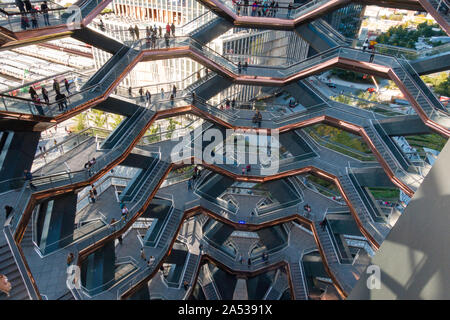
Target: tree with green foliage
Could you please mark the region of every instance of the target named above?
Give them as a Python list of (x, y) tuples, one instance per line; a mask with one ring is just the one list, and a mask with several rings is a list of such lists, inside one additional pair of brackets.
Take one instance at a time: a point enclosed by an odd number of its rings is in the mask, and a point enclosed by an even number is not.
[(356, 96), (361, 99), (363, 99), (369, 101), (378, 102), (378, 98), (376, 93), (371, 93), (367, 91), (361, 91), (363, 90), (359, 91), (357, 95)]
[(105, 113), (102, 111), (94, 109), (91, 109), (89, 116), (89, 120), (93, 122), (95, 127), (102, 128), (103, 128), (106, 123), (107, 119)]
[(388, 16), (384, 15), (379, 18), (386, 20), (398, 21), (402, 21), (403, 19), (403, 15), (401, 14), (392, 14)]
[(147, 140), (148, 143), (152, 143), (157, 142), (160, 140), (159, 137), (160, 136), (155, 134), (160, 130), (160, 126), (158, 125), (152, 125), (147, 131), (145, 135), (148, 135)]
[(176, 128), (176, 125), (181, 125), (181, 123), (174, 120), (175, 119), (170, 118), (169, 121), (169, 125), (167, 127), (168, 134), (167, 132), (166, 136), (169, 140), (172, 136), (173, 132)]
[(450, 97), (450, 74), (447, 72), (443, 72), (433, 75), (429, 75), (423, 76), (421, 77), (424, 82), (432, 85), (434, 90), (437, 94), (445, 96)]
[(111, 125), (111, 130), (113, 130), (118, 127), (123, 120), (123, 116), (119, 115), (116, 115), (116, 114), (112, 116), (113, 122)]
[(351, 97), (344, 95), (337, 95), (339, 96), (332, 97), (330, 98), (336, 101), (344, 104), (351, 105), (352, 101)]
[[(376, 38), (376, 42), (390, 45), (408, 48), (415, 49), (415, 45), (419, 37), (429, 38), (433, 36), (445, 36), (446, 34), (440, 28), (438, 32), (432, 29), (435, 28), (439, 28), (439, 25), (435, 24), (429, 24), (426, 22), (417, 25), (416, 29), (410, 28), (410, 23), (403, 24), (389, 28), (387, 32), (383, 33)], [(440, 43), (429, 43), (433, 46), (438, 46)]]
[(435, 92), (441, 95), (448, 97), (450, 97), (450, 76), (447, 76), (446, 80), (438, 84), (434, 89)]
[(442, 150), (447, 142), (447, 139), (437, 134), (432, 133), (434, 134), (427, 134), (407, 136), (406, 139), (411, 146), (415, 148), (420, 152), (424, 152), (423, 147), (428, 148), (440, 151)]
[(330, 141), (338, 143), (354, 149), (364, 153), (370, 154), (372, 152), (367, 145), (360, 137), (345, 131), (328, 125), (323, 124), (319, 124), (311, 127), (320, 137), (323, 137)]
[(340, 79), (352, 82), (363, 83), (367, 84), (372, 83), (370, 77), (365, 76), (365, 74), (348, 70), (338, 69), (339, 68), (335, 68), (331, 70), (331, 75), (340, 78)]
[(390, 80), (388, 80), (388, 86), (387, 84), (386, 89), (391, 90), (398, 90), (398, 87), (394, 81)]
[(85, 113), (81, 113), (76, 116), (75, 115), (76, 124), (75, 129), (74, 127), (75, 132), (79, 132), (85, 129), (86, 129), (87, 120), (86, 117)]

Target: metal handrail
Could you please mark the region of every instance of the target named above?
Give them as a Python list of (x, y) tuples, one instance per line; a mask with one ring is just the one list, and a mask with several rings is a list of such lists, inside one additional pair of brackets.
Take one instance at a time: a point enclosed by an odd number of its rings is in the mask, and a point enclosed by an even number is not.
[[(384, 157), (385, 154), (388, 154), (391, 159), (395, 162), (396, 166), (394, 174), (397, 175), (397, 172), (401, 172), (404, 176), (407, 176), (411, 178), (417, 183), (420, 185), (422, 183), (423, 179), (417, 179), (412, 175), (404, 169), (398, 160), (393, 154), (380, 135), (374, 127), (374, 132), (378, 139), (386, 150), (387, 150), (387, 152), (381, 155)], [(385, 135), (388, 136), (386, 132), (379, 122), (378, 120), (371, 120), (371, 123), (375, 122), (376, 123), (381, 127)], [(403, 153), (401, 153), (402, 155), (403, 157)], [(406, 161), (405, 157), (404, 160)]]
[(32, 273), (28, 266), (26, 261), (20, 252), (19, 248), (13, 237), (13, 232), (11, 228), (11, 217), (5, 223), (3, 230), (5, 237), (16, 265), (18, 269), (29, 296), (33, 300), (41, 300), (42, 298), (38, 290), (37, 286), (32, 278)]
[[(91, 298), (98, 295), (102, 293), (103, 291), (108, 290), (112, 287), (115, 286), (130, 276), (138, 270), (137, 263), (135, 259), (129, 256), (125, 257), (122, 258), (127, 258), (129, 260), (125, 260), (118, 264), (118, 265), (127, 263), (128, 262), (134, 266), (134, 268), (135, 269), (121, 277), (118, 281), (114, 278), (105, 283), (102, 284), (94, 288), (87, 289), (87, 288), (81, 285), (80, 285), (82, 292), (86, 295)], [(101, 289), (99, 292), (94, 292), (98, 290)]]

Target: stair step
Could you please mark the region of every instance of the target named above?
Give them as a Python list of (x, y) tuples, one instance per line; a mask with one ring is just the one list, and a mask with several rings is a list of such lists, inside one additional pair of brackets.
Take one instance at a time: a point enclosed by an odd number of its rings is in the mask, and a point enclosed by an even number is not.
[(0, 261), (1, 259), (1, 258), (5, 253), (10, 252), (10, 249), (8, 245), (7, 244), (0, 247)]
[(13, 261), (8, 263), (8, 264), (3, 265), (0, 267), (1, 273), (8, 275), (9, 274), (17, 270), (17, 267), (14, 260)]

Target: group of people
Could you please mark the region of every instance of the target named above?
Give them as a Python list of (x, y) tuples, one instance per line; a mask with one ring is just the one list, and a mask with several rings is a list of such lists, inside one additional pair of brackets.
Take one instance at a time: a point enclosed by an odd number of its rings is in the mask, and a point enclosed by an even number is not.
[(219, 109), (223, 110), (226, 109), (226, 110), (230, 109), (230, 106), (232, 110), (233, 109), (236, 107), (236, 101), (237, 100), (233, 99), (231, 101), (227, 98), (224, 105), (221, 104), (219, 107)]
[[(172, 107), (174, 106), (174, 100), (176, 96), (177, 92), (177, 87), (174, 85), (173, 84), (172, 91), (172, 92), (170, 96), (169, 97), (170, 102)], [(161, 95), (161, 99), (165, 98), (164, 97), (164, 92), (162, 88), (161, 90), (162, 94)]]
[(252, 165), (248, 164), (246, 166), (242, 168), (242, 175), (246, 175), (246, 174), (248, 175), (251, 171), (251, 166)]
[[(177, 93), (177, 87), (174, 85), (173, 84), (171, 95), (170, 94), (169, 99), (170, 101), (172, 106), (174, 105), (174, 101), (176, 97)], [(145, 98), (148, 103), (151, 103), (151, 94), (148, 89), (145, 92)], [(142, 88), (139, 89), (140, 100), (143, 101), (144, 101), (144, 89)], [(165, 92), (163, 88), (161, 88), (160, 94), (161, 100), (163, 100), (165, 96)], [(129, 96), (132, 97), (132, 87), (129, 87), (128, 92), (129, 90)]]
[(27, 14), (30, 14), (31, 20), (31, 28), (36, 29), (34, 28), (39, 28), (38, 18), (38, 14), (41, 13), (44, 19), (44, 26), (50, 26), (49, 15), (49, 9), (46, 1), (42, 1), (44, 2), (40, 5), (40, 11), (32, 5), (30, 0), (15, 0), (15, 4), (19, 9), (21, 17), (21, 26), (22, 30), (27, 30), (27, 28), (30, 28), (30, 22), (28, 18)]
[(194, 171), (191, 177), (188, 181), (188, 190), (191, 190), (196, 179), (200, 177), (202, 169), (199, 166), (195, 166), (194, 169)]
[(46, 147), (44, 144), (43, 146), (39, 146), (39, 149), (41, 154), (45, 154), (47, 152)]
[(170, 26), (169, 23), (167, 23), (166, 26), (166, 32), (170, 37), (170, 33), (174, 38), (175, 36), (175, 26), (173, 22)]
[(367, 39), (366, 39), (363, 44), (362, 47), (362, 51), (365, 52), (366, 50), (370, 50), (371, 52), (370, 59), (369, 57), (369, 62), (373, 62), (375, 55), (375, 48), (376, 42), (374, 41), (370, 41)]
[(144, 248), (141, 248), (141, 252), (140, 255), (143, 260), (147, 262), (148, 267), (152, 267), (153, 264), (155, 260), (155, 257), (153, 256), (149, 256), (151, 257), (147, 260), (145, 255)]
[[(44, 115), (44, 111), (41, 104), (41, 101), (36, 91), (33, 86), (30, 86), (29, 91), (31, 98), (36, 109), (40, 115)], [(49, 103), (48, 93), (46, 89), (43, 86), (42, 88), (42, 94), (46, 104), (48, 105)]]
[[(276, 17), (277, 14), (280, 8), (278, 2), (274, 0), (270, 1), (271, 0), (256, 0), (252, 2), (248, 0), (232, 0), (236, 10), (237, 15), (241, 15), (246, 16), (250, 14), (252, 16), (265, 17)], [(287, 6), (288, 10), (288, 14), (287, 17), (290, 17), (291, 11), (293, 7), (291, 3)]]
[(137, 25), (133, 26), (135, 27), (131, 26), (128, 28), (130, 35), (131, 36), (133, 40), (137, 40), (140, 39), (140, 33), (139, 29)]
[[(163, 38), (163, 30), (161, 26), (157, 27), (155, 23), (154, 27), (148, 26), (146, 28), (146, 43), (147, 47), (156, 48), (156, 40), (159, 38)], [(175, 37), (175, 32), (176, 28), (173, 22), (172, 24), (167, 23), (164, 36), (166, 47), (169, 47), (170, 43), (169, 40), (171, 36)], [(133, 40), (140, 40), (140, 34), (139, 27), (136, 25), (128, 28), (130, 35)]]
[(257, 110), (252, 119), (252, 122), (258, 124), (258, 127), (261, 127), (262, 119), (262, 115), (260, 111), (258, 110)]
[(88, 198), (90, 203), (95, 203), (97, 198), (98, 193), (94, 185), (91, 185), (91, 189), (89, 191), (89, 196)]
[(90, 177), (92, 173), (91, 172), (91, 167), (96, 163), (96, 159), (94, 156), (92, 159), (88, 161), (84, 164), (84, 168), (88, 170), (87, 171), (89, 175)]
[(231, 103), (231, 107), (233, 110), (236, 106), (236, 100), (234, 99), (233, 98), (230, 103), (230, 100), (227, 98), (225, 101), (225, 103), (226, 109), (230, 109), (230, 105)]
[[(55, 78), (53, 81), (53, 89), (55, 93), (55, 101), (58, 105), (58, 110), (63, 111), (68, 108), (67, 103), (67, 96), (61, 92), (59, 81)], [(29, 91), (30, 96), (33, 103), (37, 110), (40, 115), (44, 115), (44, 111), (42, 107), (42, 103), (36, 90), (33, 86), (30, 86)], [(49, 94), (46, 88), (42, 85), (41, 90), (42, 98), (47, 106), (50, 105), (50, 101)], [(66, 90), (67, 94), (71, 95), (70, 86), (70, 82), (65, 77), (63, 81), (64, 82), (64, 86)]]
[[(151, 94), (149, 90), (147, 89), (145, 92), (145, 100), (147, 103), (151, 103)], [(139, 93), (140, 99), (143, 103), (144, 101), (144, 89), (142, 87), (139, 89)], [(129, 87), (129, 94), (131, 98), (132, 96), (132, 87)]]
[[(267, 252), (264, 252), (262, 255), (262, 260), (266, 263), (268, 263), (269, 256)], [(238, 259), (239, 263), (242, 264), (243, 264), (244, 260), (242, 254), (239, 254)], [(252, 259), (249, 257), (247, 260), (247, 264), (249, 268), (251, 267), (252, 263)]]
[(247, 72), (248, 66), (248, 64), (246, 60), (242, 65), (241, 61), (238, 61), (238, 73), (241, 73), (242, 71)]

